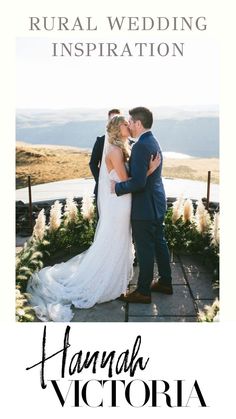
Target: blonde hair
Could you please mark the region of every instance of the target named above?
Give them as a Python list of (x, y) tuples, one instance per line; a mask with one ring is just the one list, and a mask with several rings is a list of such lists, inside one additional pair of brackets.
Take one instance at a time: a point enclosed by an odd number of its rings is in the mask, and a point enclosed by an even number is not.
[(107, 125), (108, 141), (111, 144), (115, 145), (121, 149), (124, 157), (125, 162), (129, 159), (130, 155), (130, 147), (127, 140), (125, 143), (121, 138), (120, 135), (120, 125), (125, 121), (125, 117), (120, 115), (115, 115), (115, 116), (111, 118)]

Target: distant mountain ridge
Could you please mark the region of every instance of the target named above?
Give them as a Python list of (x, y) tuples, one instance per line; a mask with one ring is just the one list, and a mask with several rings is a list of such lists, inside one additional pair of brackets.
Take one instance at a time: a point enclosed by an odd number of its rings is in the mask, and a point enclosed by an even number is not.
[[(106, 121), (101, 118), (102, 114), (100, 110), (96, 115), (85, 110), (79, 112), (75, 110), (70, 111), (26, 111), (17, 111), (16, 126), (16, 140), (35, 144), (48, 144), (72, 146), (83, 148), (92, 148), (97, 136), (104, 134)], [(154, 122), (152, 130), (160, 142), (163, 151), (168, 151), (182, 153), (197, 157), (219, 157), (219, 120), (217, 111), (208, 112), (202, 111), (196, 111), (182, 112), (182, 118), (180, 110), (175, 112), (166, 112), (164, 116), (156, 118), (154, 112)]]
[(163, 151), (169, 151), (183, 153), (196, 157), (202, 157), (206, 158), (215, 157), (219, 157), (219, 118), (208, 118), (197, 118), (180, 121), (178, 120), (166, 120), (154, 121), (153, 127), (153, 131), (157, 136), (161, 143)]

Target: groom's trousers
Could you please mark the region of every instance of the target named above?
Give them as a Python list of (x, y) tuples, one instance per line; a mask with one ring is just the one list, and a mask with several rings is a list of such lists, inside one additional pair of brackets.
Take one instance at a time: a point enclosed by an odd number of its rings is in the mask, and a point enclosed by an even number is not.
[(155, 257), (157, 262), (160, 279), (159, 282), (163, 285), (171, 285), (172, 280), (171, 276), (170, 257), (168, 247), (164, 235), (164, 226), (162, 221), (140, 220), (132, 220), (132, 228), (133, 236), (135, 241), (139, 266), (139, 273), (137, 291), (145, 295), (151, 295), (150, 286), (153, 279), (154, 263)]

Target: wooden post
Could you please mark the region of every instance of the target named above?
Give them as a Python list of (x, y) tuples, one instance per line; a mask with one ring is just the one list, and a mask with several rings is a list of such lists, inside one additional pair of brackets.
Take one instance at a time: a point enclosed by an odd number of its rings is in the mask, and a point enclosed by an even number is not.
[(28, 183), (29, 199), (29, 223), (30, 229), (30, 233), (31, 235), (33, 231), (33, 227), (32, 210), (32, 202), (31, 185), (31, 179), (29, 175), (28, 177)]
[(209, 209), (210, 193), (210, 189), (211, 175), (211, 171), (208, 171), (208, 175), (207, 186), (207, 195), (206, 208), (208, 212)]

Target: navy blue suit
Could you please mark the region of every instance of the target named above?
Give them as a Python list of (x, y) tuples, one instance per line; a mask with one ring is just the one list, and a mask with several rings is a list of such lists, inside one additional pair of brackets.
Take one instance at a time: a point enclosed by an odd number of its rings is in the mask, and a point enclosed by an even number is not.
[(148, 177), (147, 174), (151, 157), (159, 153), (162, 155), (159, 144), (151, 132), (147, 131), (141, 135), (139, 139), (133, 146), (129, 163), (131, 179), (123, 182), (117, 183), (115, 187), (115, 191), (118, 196), (132, 192), (132, 200), (131, 219), (133, 236), (136, 244), (137, 253), (140, 269), (137, 290), (146, 295), (150, 295), (150, 285), (153, 278), (154, 258), (156, 257), (160, 278), (160, 283), (164, 285), (171, 285), (171, 274), (169, 253), (164, 234), (163, 224), (166, 211), (166, 198), (161, 175), (162, 169), (162, 161), (158, 168)]
[(99, 137), (97, 137), (91, 155), (89, 166), (95, 180), (95, 187), (94, 192), (96, 200), (97, 200), (98, 187), (99, 169), (100, 165), (101, 165), (103, 150), (104, 149), (105, 135)]

